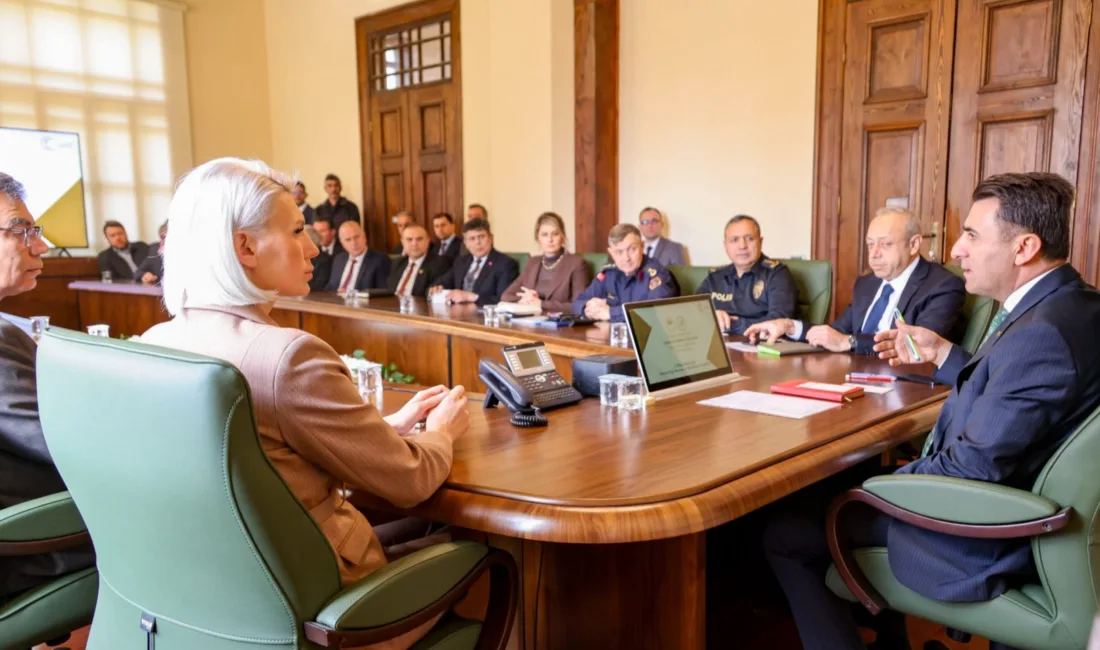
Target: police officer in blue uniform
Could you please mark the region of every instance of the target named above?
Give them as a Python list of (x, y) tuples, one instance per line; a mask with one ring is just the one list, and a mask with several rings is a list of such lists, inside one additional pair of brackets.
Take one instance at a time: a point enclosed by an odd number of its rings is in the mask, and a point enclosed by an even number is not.
[(751, 216), (739, 215), (729, 219), (724, 232), (724, 241), (727, 254), (732, 264), (712, 270), (696, 293), (711, 295), (722, 330), (734, 334), (743, 334), (748, 327), (756, 323), (777, 318), (793, 318), (796, 310), (797, 287), (789, 269), (781, 263), (762, 255), (762, 238), (759, 223)]
[(574, 312), (598, 320), (621, 322), (625, 317), (621, 305), (625, 303), (679, 296), (679, 288), (671, 274), (665, 267), (645, 256), (640, 231), (633, 224), (618, 224), (612, 228), (609, 234), (609, 252), (614, 262), (602, 268), (591, 284), (573, 303)]

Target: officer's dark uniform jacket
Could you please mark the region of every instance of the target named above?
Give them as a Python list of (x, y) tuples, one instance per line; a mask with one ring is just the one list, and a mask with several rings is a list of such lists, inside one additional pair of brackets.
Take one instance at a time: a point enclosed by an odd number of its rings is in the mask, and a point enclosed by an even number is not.
[(738, 318), (730, 324), (729, 333), (742, 334), (751, 325), (768, 320), (780, 318), (795, 318), (797, 287), (788, 267), (763, 255), (752, 268), (739, 277), (733, 264), (713, 269), (697, 290), (697, 294), (710, 294), (716, 308)]
[(610, 307), (610, 320), (614, 322), (624, 321), (625, 315), (621, 307), (624, 303), (672, 297), (678, 296), (680, 292), (676, 281), (665, 267), (647, 257), (643, 257), (642, 263), (636, 271), (628, 277), (612, 263), (604, 266), (590, 285), (573, 303), (573, 311), (578, 314), (583, 314), (586, 303), (593, 298), (604, 298)]

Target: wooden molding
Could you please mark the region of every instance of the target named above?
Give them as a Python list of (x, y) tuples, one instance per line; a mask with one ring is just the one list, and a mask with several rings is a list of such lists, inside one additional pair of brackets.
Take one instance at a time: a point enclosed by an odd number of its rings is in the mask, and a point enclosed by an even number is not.
[(601, 252), (608, 230), (618, 222), (618, 182), (619, 8), (619, 0), (575, 0), (574, 8), (575, 156), (575, 207), (577, 252)]
[[(843, 81), (843, 65), (845, 30), (845, 0), (819, 0), (819, 11), (817, 85), (817, 98), (816, 102), (812, 238), (813, 259), (830, 261), (836, 270), (839, 229), (842, 133)], [(830, 308), (829, 320), (834, 319), (839, 307), (835, 298)], [(834, 270), (832, 295), (836, 296), (837, 274)]]

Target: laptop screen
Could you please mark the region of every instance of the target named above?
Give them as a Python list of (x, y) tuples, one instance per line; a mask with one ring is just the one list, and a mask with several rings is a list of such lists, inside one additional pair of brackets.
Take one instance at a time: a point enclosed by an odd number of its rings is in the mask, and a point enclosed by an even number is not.
[(624, 304), (623, 308), (641, 370), (650, 392), (714, 378), (733, 373), (726, 347), (715, 316), (710, 294)]

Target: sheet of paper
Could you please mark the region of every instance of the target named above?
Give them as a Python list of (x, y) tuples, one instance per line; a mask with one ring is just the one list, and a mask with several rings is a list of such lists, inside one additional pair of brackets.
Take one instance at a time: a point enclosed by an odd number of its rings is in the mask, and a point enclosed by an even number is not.
[(814, 390), (837, 393), (843, 393), (851, 389), (851, 384), (842, 384), (844, 385), (813, 382), (804, 382), (797, 387)]
[(698, 402), (701, 405), (748, 411), (788, 418), (799, 419), (825, 411), (840, 406), (840, 404), (811, 399), (807, 399), (752, 391), (739, 391), (725, 395)]
[(737, 351), (748, 353), (756, 353), (757, 349), (755, 345), (748, 344), (743, 342), (730, 342), (726, 344), (728, 348)]
[(435, 304), (446, 303), (449, 298), (450, 290), (444, 290), (435, 294), (431, 297), (430, 301)]
[(863, 388), (865, 393), (882, 394), (888, 393), (894, 390), (894, 385), (886, 383), (880, 384), (858, 383), (847, 383), (843, 385), (845, 388), (858, 387)]
[(511, 320), (512, 324), (533, 326), (537, 326), (550, 320), (548, 316), (528, 316), (524, 317), (516, 317)]

